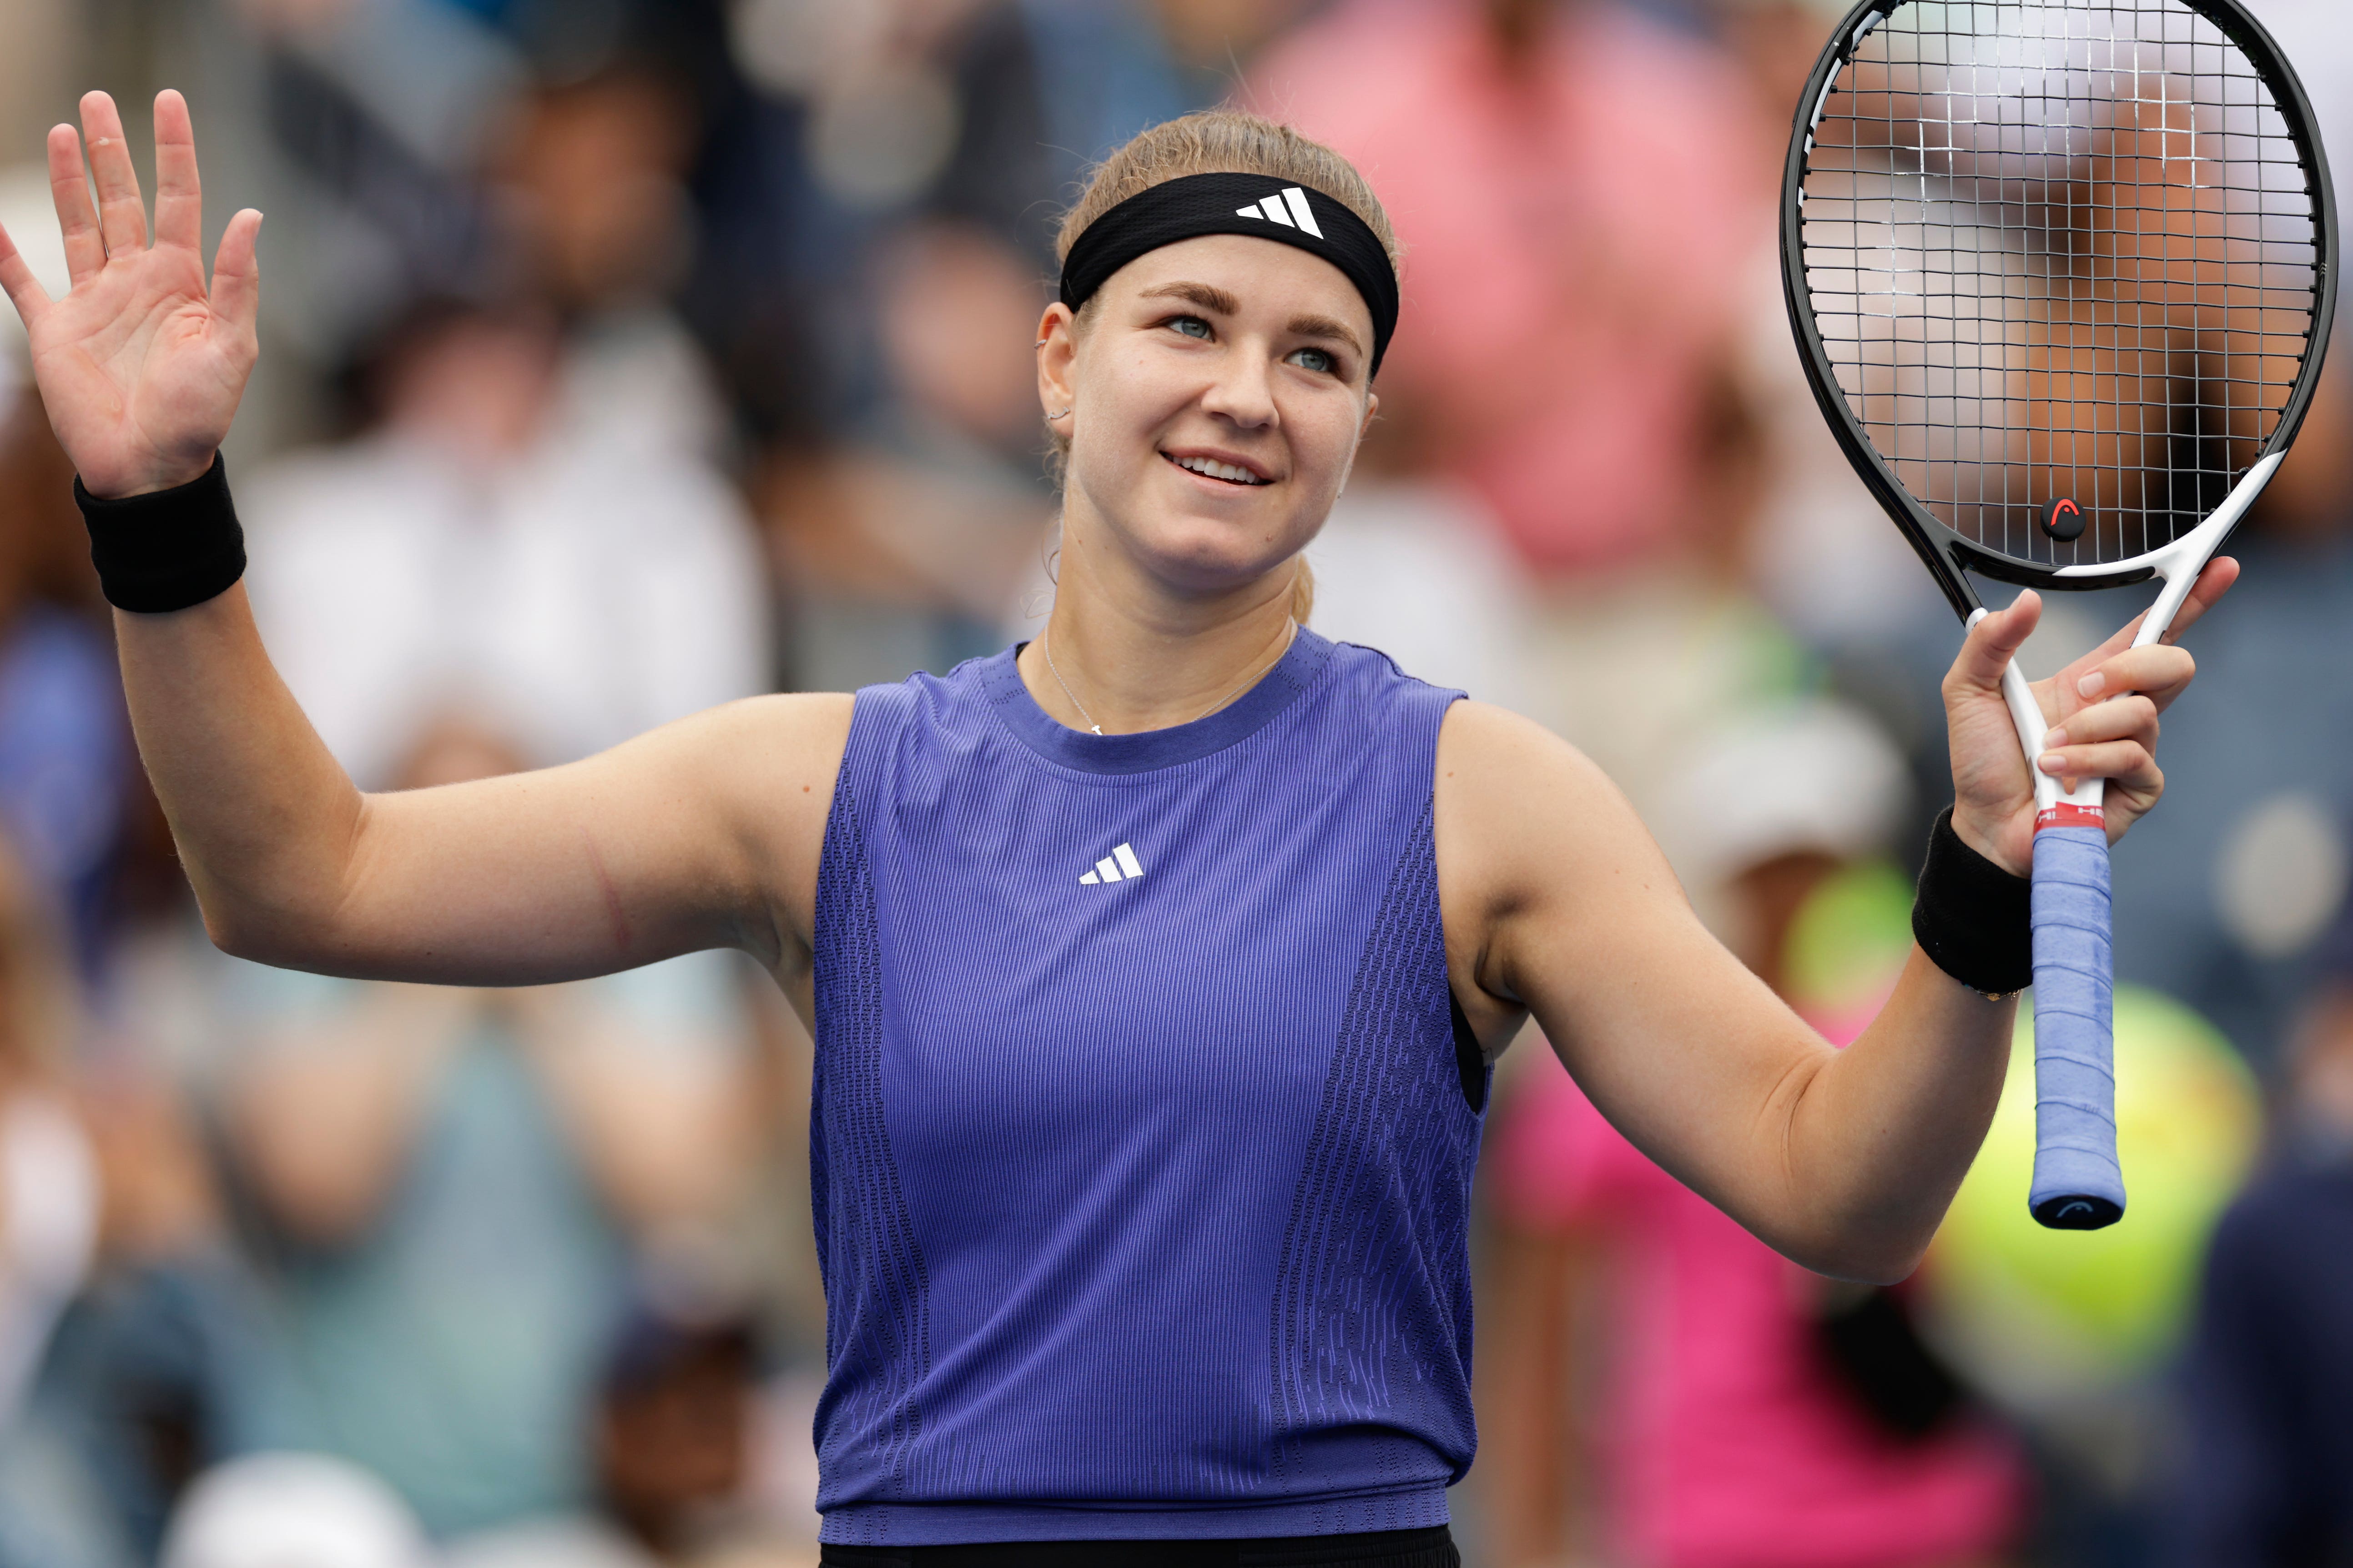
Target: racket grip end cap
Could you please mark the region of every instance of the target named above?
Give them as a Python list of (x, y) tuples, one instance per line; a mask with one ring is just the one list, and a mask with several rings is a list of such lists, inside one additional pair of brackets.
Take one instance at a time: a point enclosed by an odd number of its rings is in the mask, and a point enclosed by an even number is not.
[(2067, 1194), (2047, 1197), (2031, 1205), (2033, 1219), (2047, 1228), (2065, 1230), (2097, 1230), (2116, 1223), (2125, 1212), (2121, 1204), (2097, 1194)]

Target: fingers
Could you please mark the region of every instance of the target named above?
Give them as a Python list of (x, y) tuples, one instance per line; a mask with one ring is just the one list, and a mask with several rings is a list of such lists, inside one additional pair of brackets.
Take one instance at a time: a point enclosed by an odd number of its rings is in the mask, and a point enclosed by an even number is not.
[(191, 117), (185, 99), (177, 90), (166, 89), (156, 98), (154, 117), (157, 183), (155, 211), (155, 236), (158, 244), (200, 251), (202, 237), (202, 209), (201, 188)]
[(248, 207), (233, 216), (225, 232), (215, 259), (210, 297), (215, 314), (242, 332), (252, 334), (256, 326), (259, 291), (257, 244), (263, 214)]
[(2045, 750), (2063, 751), (2070, 747), (2131, 739), (2152, 750), (2159, 735), (2158, 709), (2149, 697), (2136, 694), (2090, 705), (2046, 732)]
[(79, 134), (69, 125), (60, 124), (50, 131), (47, 144), (49, 178), (68, 263), (70, 285), (77, 287), (103, 268), (106, 253), (98, 225), (83, 163)]
[(16, 248), (4, 227), (0, 227), (0, 289), (5, 289), (29, 331), (36, 319), (50, 303), (48, 295)]
[(2104, 778), (2118, 785), (2154, 792), (2162, 788), (2162, 775), (2149, 749), (2136, 739), (2048, 749), (2036, 759), (2039, 772), (2062, 778), (2063, 782), (2091, 777)]
[(1970, 628), (1947, 681), (1952, 683), (1999, 691), (2005, 668), (2039, 624), (2041, 602), (2038, 595), (2028, 589), (2006, 610), (1990, 613)]
[(101, 234), (109, 255), (126, 254), (145, 248), (147, 237), (145, 210), (120, 115), (110, 95), (95, 90), (81, 99), (83, 131), (97, 195)]
[(2206, 564), (2171, 625), (2160, 638), (2161, 643), (2171, 644), (2225, 595), (2240, 575), (2240, 564), (2232, 557), (2217, 557)]
[(2195, 660), (2186, 649), (2160, 645), (2126, 649), (2068, 681), (2070, 700), (2062, 707), (2065, 712), (2077, 703), (2096, 703), (2114, 694), (2137, 692), (2149, 697), (2159, 712), (2170, 705), (2189, 684), (2195, 674)]

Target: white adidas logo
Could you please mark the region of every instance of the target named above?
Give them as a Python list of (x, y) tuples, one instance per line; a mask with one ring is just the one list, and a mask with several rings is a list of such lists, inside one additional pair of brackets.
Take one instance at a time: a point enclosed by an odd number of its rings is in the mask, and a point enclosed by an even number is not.
[(1302, 187), (1293, 186), (1282, 190), (1278, 196), (1271, 195), (1257, 204), (1238, 208), (1236, 216), (1270, 220), (1285, 226), (1295, 226), (1319, 237), (1324, 237), (1310, 207)]
[(1097, 862), (1094, 868), (1079, 878), (1080, 884), (1091, 886), (1137, 879), (1143, 875), (1144, 869), (1130, 844), (1123, 842), (1107, 857)]

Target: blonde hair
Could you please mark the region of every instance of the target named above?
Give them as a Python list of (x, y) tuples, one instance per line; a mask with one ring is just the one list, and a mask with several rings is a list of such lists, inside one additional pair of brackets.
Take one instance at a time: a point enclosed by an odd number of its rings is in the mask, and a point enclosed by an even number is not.
[[(1094, 169), (1083, 192), (1063, 217), (1056, 239), (1057, 258), (1065, 261), (1078, 237), (1101, 216), (1123, 202), (1164, 182), (1202, 174), (1238, 173), (1262, 174), (1318, 191), (1353, 210), (1380, 240), (1394, 269), (1401, 258), (1401, 247), (1381, 205), (1366, 181), (1344, 156), (1285, 126), (1244, 110), (1214, 110), (1191, 113), (1146, 129), (1118, 149)], [(1314, 602), (1314, 575), (1304, 557), (1296, 558), (1290, 614), (1303, 625), (1308, 621)], [(1069, 436), (1050, 426), (1050, 462), (1059, 479), (1069, 451)], [(1100, 294), (1082, 304), (1079, 315), (1083, 323)]]

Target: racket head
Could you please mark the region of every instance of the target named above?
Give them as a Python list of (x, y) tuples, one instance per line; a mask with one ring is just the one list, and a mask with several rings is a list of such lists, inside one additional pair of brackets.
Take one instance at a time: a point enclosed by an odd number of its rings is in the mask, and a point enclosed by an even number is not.
[(2237, 518), (2199, 537), (2197, 563), (2183, 560), (2186, 539), (2295, 436), (2317, 383), (2336, 305), (2337, 215), (2325, 155), (2302, 85), (2271, 37), (2232, 0), (1858, 0), (1819, 57), (1797, 107), (1780, 198), (1784, 293), (1809, 384), (1846, 455), (1964, 618), (1979, 605), (1968, 574), (2048, 589), (2112, 587), (2202, 565)]

